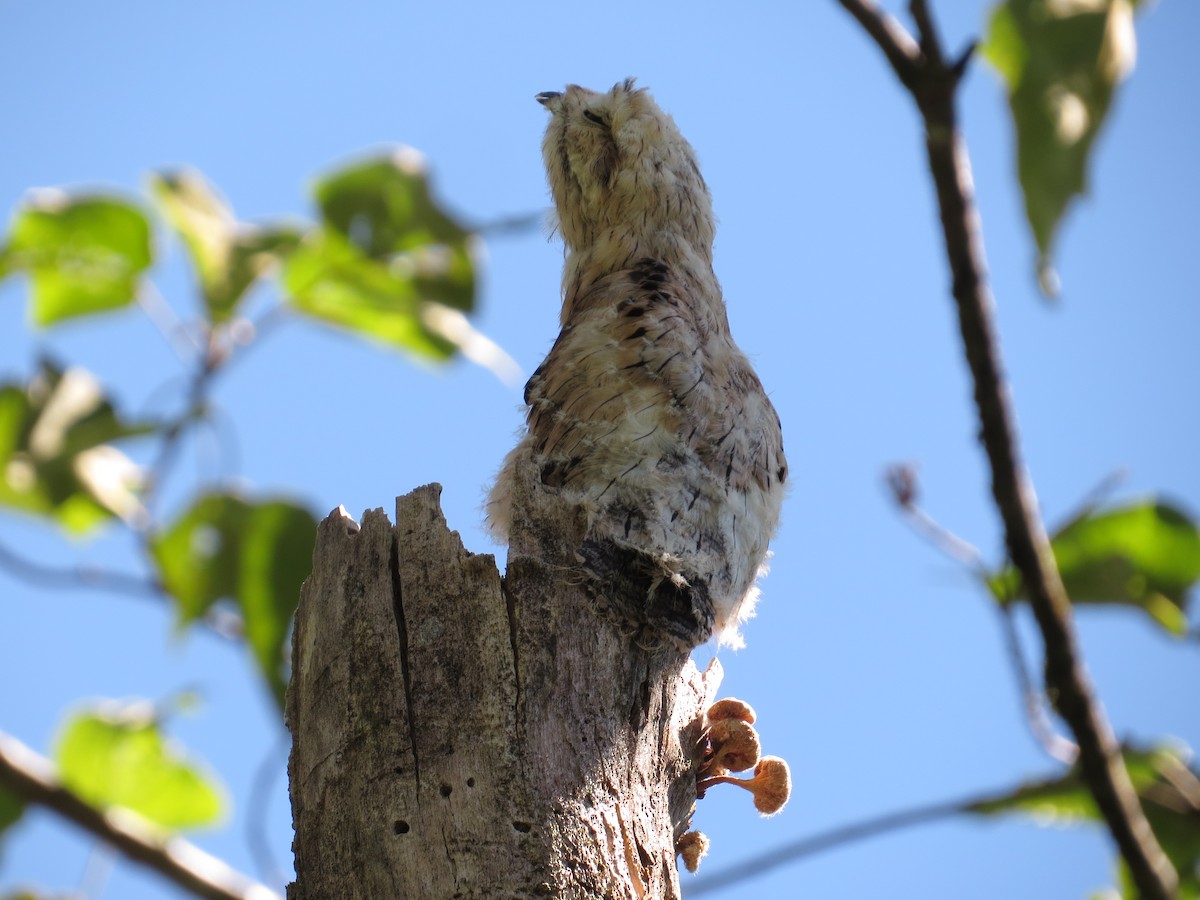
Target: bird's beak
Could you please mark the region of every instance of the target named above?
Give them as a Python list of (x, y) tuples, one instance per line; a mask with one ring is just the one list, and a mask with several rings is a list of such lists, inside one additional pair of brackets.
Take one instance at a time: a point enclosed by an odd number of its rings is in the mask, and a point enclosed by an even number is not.
[(535, 99), (544, 106), (549, 106), (550, 102), (562, 96), (562, 93), (557, 91), (546, 91), (536, 95)]

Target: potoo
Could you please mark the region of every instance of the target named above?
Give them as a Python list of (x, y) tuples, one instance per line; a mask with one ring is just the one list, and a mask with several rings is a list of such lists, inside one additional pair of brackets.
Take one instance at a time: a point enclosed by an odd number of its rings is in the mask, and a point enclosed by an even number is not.
[(733, 341), (711, 256), (715, 228), (710, 195), (691, 148), (670, 117), (630, 79), (601, 94), (574, 85), (536, 97), (551, 112), (542, 150), (565, 248), (561, 334), (526, 386), (527, 431), (507, 458), (488, 500), (489, 526), (498, 539), (506, 541), (513, 515), (537, 516), (537, 509), (513, 510), (513, 485), (521, 470), (532, 473), (536, 504), (566, 502), (586, 510), (588, 532), (577, 554), (590, 593), (634, 626), (644, 646), (666, 636), (688, 650), (718, 633), (723, 643), (741, 645), (738, 624), (751, 614), (770, 538), (778, 522), (787, 474), (779, 419), (750, 363)]

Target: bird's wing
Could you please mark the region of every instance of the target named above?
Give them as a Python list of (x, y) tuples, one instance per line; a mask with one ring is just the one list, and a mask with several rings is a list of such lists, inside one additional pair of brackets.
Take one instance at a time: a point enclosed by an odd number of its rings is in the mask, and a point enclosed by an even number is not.
[(570, 304), (574, 311), (544, 363), (532, 376), (526, 389), (531, 447), (542, 464), (542, 481), (550, 487), (586, 487), (596, 500), (620, 481), (656, 490), (656, 479), (689, 467), (695, 471), (678, 488), (711, 494), (747, 490), (752, 483), (765, 492), (785, 476), (778, 419), (750, 365), (732, 341), (719, 298), (693, 299), (684, 280), (665, 263), (647, 258), (599, 280)]

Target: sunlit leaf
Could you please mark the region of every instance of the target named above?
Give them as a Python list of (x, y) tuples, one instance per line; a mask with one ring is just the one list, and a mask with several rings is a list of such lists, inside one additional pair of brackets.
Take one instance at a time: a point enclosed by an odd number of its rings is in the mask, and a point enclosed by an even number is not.
[(71, 196), (59, 190), (42, 190), (33, 195), (14, 217), (0, 270), (27, 271), (33, 283), (32, 315), (35, 322), (42, 326), (75, 317), (128, 306), (136, 297), (139, 276), (151, 264), (152, 256), (150, 224), (140, 209), (123, 199), (106, 196)]
[(239, 608), (244, 619), (245, 633), (259, 668), (277, 700), (282, 703), (287, 667), (287, 634), (304, 579), (310, 574), (317, 522), (304, 508), (282, 500), (252, 503), (230, 494), (214, 493), (202, 497), (171, 526), (152, 540), (152, 552), (167, 591), (178, 601), (180, 624), (185, 626), (205, 614), (218, 600), (229, 600)]
[(323, 223), (287, 261), (284, 283), (292, 303), (302, 312), (427, 358), (445, 359), (457, 349), (453, 332), (437, 326), (438, 318), (427, 313), (432, 305), (470, 313), (475, 303), (474, 237), (433, 201), (422, 161), (414, 151), (405, 150), (349, 165), (321, 179), (314, 190)]
[(179, 171), (154, 173), (150, 179), (150, 187), (171, 225), (180, 235), (189, 252), (198, 277), (210, 321), (218, 323), (228, 320), (251, 285), (296, 246), (301, 236), (298, 228), (284, 225), (256, 226), (237, 222), (229, 206), (213, 187), (197, 171), (185, 169)]
[(1017, 166), (1027, 214), (1039, 254), (1039, 274), (1044, 291), (1053, 293), (1055, 279), (1051, 265), (1054, 238), (1070, 199), (1085, 191), (1089, 154), (1108, 113), (1116, 87), (1133, 68), (1136, 52), (1132, 0), (1005, 0), (994, 8), (981, 50), (1006, 83), (1016, 132)]
[[(1124, 757), (1132, 782), (1159, 843), (1180, 876), (1180, 897), (1196, 897), (1200, 892), (1200, 779), (1184, 762), (1184, 754), (1175, 748), (1160, 747), (1149, 749), (1125, 748)], [(966, 811), (987, 816), (1009, 813), (1026, 814), (1040, 824), (1068, 825), (1102, 821), (1094, 800), (1077, 766), (1061, 778), (1026, 784), (1009, 795), (970, 805)], [(1137, 896), (1127, 891), (1126, 896)]]
[[(1144, 502), (1084, 515), (1068, 524), (1052, 537), (1051, 543), (1067, 593), (1074, 604), (1123, 604), (1139, 607), (1170, 633), (1178, 635), (1186, 634), (1189, 591), (1200, 578), (1200, 530), (1184, 513), (1166, 503)], [(1011, 565), (989, 581), (990, 587), (1001, 601), (1020, 596), (1020, 577)]]
[(302, 312), (425, 358), (440, 360), (450, 357), (455, 349), (454, 344), (433, 334), (422, 322), (420, 300), (411, 279), (394, 277), (383, 265), (363, 256), (347, 241), (335, 232), (323, 232), (310, 237), (288, 260), (285, 270), (285, 286), (295, 307)]
[(164, 828), (175, 830), (215, 824), (224, 812), (223, 790), (217, 781), (164, 737), (149, 704), (122, 704), (110, 703), (73, 715), (66, 723), (57, 741), (55, 756), (63, 783), (86, 801), (100, 808), (123, 807)]
[(64, 529), (79, 534), (114, 515), (132, 519), (141, 509), (136, 493), (141, 481), (141, 469), (110, 443), (150, 432), (153, 426), (122, 420), (92, 374), (80, 368), (61, 369), (43, 360), (37, 375), (26, 385), (10, 383), (0, 385), (0, 505), (52, 518)]

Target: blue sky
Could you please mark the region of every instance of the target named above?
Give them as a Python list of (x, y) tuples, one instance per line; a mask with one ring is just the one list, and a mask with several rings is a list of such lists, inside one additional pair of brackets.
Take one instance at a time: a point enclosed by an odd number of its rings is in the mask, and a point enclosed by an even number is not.
[[(539, 145), (546, 114), (532, 95), (571, 82), (602, 88), (631, 74), (648, 86), (696, 148), (720, 218), (715, 257), (736, 339), (754, 360), (781, 416), (794, 479), (758, 617), (745, 628), (746, 650), (722, 654), (726, 693), (756, 706), (766, 751), (791, 762), (796, 790), (784, 814), (762, 822), (742, 794), (714, 792), (700, 804), (695, 824), (713, 839), (707, 872), (812, 832), (898, 808), (1011, 784), (1054, 769), (1027, 734), (994, 609), (966, 576), (907, 530), (881, 487), (884, 467), (899, 460), (919, 464), (925, 508), (996, 561), (1001, 544), (961, 355), (915, 111), (874, 48), (832, 0), (801, 4), (607, 3), (602, 8), (519, 2), (507, 5), (346, 3), (69, 4), (0, 3), (0, 84), (5, 84), (0, 208), (12, 210), (29, 187), (95, 184), (137, 194), (149, 168), (196, 165), (247, 219), (310, 213), (306, 188), (320, 171), (366, 150), (404, 142), (426, 154), (439, 197), (466, 221), (483, 222), (547, 207)], [(1094, 157), (1090, 196), (1074, 208), (1058, 244), (1063, 299), (1050, 306), (1036, 293), (1031, 242), (1021, 216), (1006, 105), (996, 77), (977, 63), (961, 95), (1005, 351), (1028, 460), (1048, 522), (1062, 521), (1093, 486), (1119, 467), (1130, 472), (1118, 498), (1160, 491), (1200, 515), (1195, 387), (1200, 383), (1200, 306), (1194, 273), (1200, 145), (1195, 109), (1197, 5), (1167, 1), (1138, 17), (1139, 59)], [(266, 337), (216, 384), (219, 428), (176, 470), (175, 501), (198, 482), (247, 483), (255, 493), (295, 493), (321, 515), (341, 502), (356, 514), (428, 481), (443, 482), (446, 516), (473, 551), (495, 550), (480, 528), (481, 497), (520, 425), (520, 392), (464, 361), (432, 373), (393, 353), (297, 320)], [(195, 840), (241, 869), (256, 872), (245, 838), (249, 788), (263, 760), (278, 769), (262, 813), (276, 865), (288, 868), (291, 833), (278, 725), (243, 651), (203, 632), (174, 636), (168, 609), (141, 599), (33, 589), (0, 571), (0, 728), (45, 751), (65, 711), (90, 697), (162, 697), (193, 686), (206, 698), (200, 711), (173, 720), (171, 732), (222, 776), (235, 802), (228, 824)], [(1111, 881), (1111, 850), (1100, 832), (953, 820), (829, 852), (713, 897), (1082, 897)], [(1081, 645), (1119, 735), (1200, 743), (1200, 652), (1163, 636), (1135, 612), (1086, 610), (1080, 617)], [(158, 411), (182, 370), (154, 328), (135, 311), (37, 334), (29, 329), (22, 282), (0, 283), (0, 380), (26, 377), (43, 349), (95, 371), (131, 411)], [(477, 324), (531, 373), (556, 336), (561, 246), (539, 233), (488, 241)], [(65, 890), (80, 883), (91, 842), (35, 812), (3, 846), (0, 890), (25, 882)], [(2, 514), (0, 542), (39, 560), (133, 567), (137, 560), (120, 534), (71, 545), (37, 523)], [(165, 243), (155, 284), (182, 315), (193, 315), (194, 291), (178, 245)], [(158, 878), (118, 861), (103, 895), (134, 899), (178, 896)], [(934, 2), (950, 48), (980, 32), (987, 3)]]

